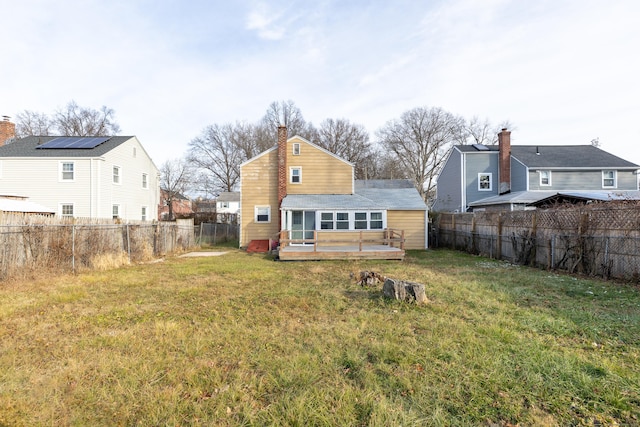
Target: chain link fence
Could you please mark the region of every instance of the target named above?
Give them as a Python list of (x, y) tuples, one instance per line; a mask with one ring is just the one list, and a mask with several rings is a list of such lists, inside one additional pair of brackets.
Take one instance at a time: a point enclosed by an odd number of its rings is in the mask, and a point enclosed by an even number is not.
[(239, 240), (239, 226), (234, 223), (201, 223), (195, 227), (194, 232), (196, 239), (196, 243), (199, 245), (214, 245)]
[(440, 214), (435, 218), (431, 243), (433, 247), (445, 247), (521, 264), (594, 276), (627, 280), (636, 282), (640, 281), (640, 207), (634, 204), (626, 204), (619, 206), (606, 206), (601, 205), (563, 208), (542, 211), (496, 212), (486, 212), (455, 214)]

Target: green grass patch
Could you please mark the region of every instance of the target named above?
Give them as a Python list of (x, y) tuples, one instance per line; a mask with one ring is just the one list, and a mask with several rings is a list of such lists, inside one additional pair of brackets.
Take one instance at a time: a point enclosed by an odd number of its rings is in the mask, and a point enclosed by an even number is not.
[[(53, 425), (242, 425), (367, 426), (412, 425), (458, 426), (471, 425), (638, 425), (640, 409), (640, 291), (629, 286), (550, 273), (449, 251), (412, 251), (404, 262), (369, 261), (275, 262), (269, 257), (225, 247), (226, 255), (208, 258), (175, 258), (156, 263), (30, 282), (0, 283), (0, 425), (48, 426)], [(419, 306), (383, 299), (380, 290), (357, 287), (349, 273), (370, 269), (390, 277), (425, 283), (430, 305)]]

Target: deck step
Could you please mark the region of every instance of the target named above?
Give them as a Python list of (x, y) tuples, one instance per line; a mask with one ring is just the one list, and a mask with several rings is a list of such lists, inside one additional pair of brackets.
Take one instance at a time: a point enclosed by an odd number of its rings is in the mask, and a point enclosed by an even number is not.
[(269, 240), (252, 240), (247, 247), (247, 252), (250, 253), (265, 253), (269, 251)]

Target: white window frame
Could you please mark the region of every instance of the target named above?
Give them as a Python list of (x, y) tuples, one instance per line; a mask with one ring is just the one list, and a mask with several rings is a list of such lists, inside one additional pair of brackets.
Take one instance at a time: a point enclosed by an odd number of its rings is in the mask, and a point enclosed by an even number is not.
[[(617, 188), (617, 171), (615, 170), (603, 170), (602, 173), (602, 188)], [(613, 180), (612, 185), (608, 185), (604, 184), (609, 180)], [(610, 176), (609, 178), (608, 174), (612, 174), (611, 178)]]
[(148, 183), (149, 185), (148, 174), (146, 173), (142, 173), (142, 188), (144, 189), (148, 189), (149, 187)]
[[(302, 167), (297, 166), (293, 166), (291, 167), (290, 168), (290, 181), (288, 181), (292, 184), (301, 184), (302, 182)], [(294, 171), (298, 171), (298, 182), (294, 181)]]
[(300, 143), (293, 143), (292, 150), (292, 154), (296, 156), (300, 155)]
[[(75, 214), (74, 209), (74, 204), (72, 203), (60, 203), (59, 208), (60, 216), (63, 217), (74, 217)], [(70, 207), (71, 209), (71, 213), (67, 213), (66, 215), (64, 212), (66, 208)]]
[[(549, 170), (540, 170), (539, 172), (540, 178), (539, 185), (542, 186), (552, 186), (552, 172)], [(543, 180), (545, 176), (546, 173), (547, 183), (544, 183)]]
[(113, 184), (120, 185), (121, 185), (122, 181), (122, 177), (121, 172), (122, 168), (121, 167), (117, 165), (113, 165), (112, 168), (112, 180)]
[[(264, 224), (271, 223), (271, 206), (269, 205), (256, 205), (254, 208), (254, 222)], [(266, 209), (267, 220), (259, 220), (259, 215), (265, 215), (264, 213), (260, 214), (260, 211)]]
[(120, 205), (118, 204), (113, 204), (112, 207), (112, 219), (117, 219), (121, 217), (120, 212)]
[[(334, 230), (335, 228), (335, 213), (331, 211), (322, 211), (319, 213), (320, 217), (320, 230)], [(326, 216), (330, 216), (330, 218), (328, 217), (324, 217)]]
[(146, 206), (141, 206), (141, 220), (143, 221), (147, 221), (148, 213), (148, 207)]
[[(492, 173), (488, 173), (484, 172), (486, 173), (478, 173), (478, 191), (492, 191), (493, 183)], [(487, 176), (489, 180), (488, 182), (489, 184), (489, 188), (482, 188), (482, 184), (483, 184), (482, 178), (483, 176)]]
[[(354, 213), (353, 218), (353, 230), (375, 230), (384, 230), (386, 227), (386, 216), (385, 211), (378, 210), (374, 211), (358, 211)], [(366, 222), (366, 228), (356, 228), (356, 222)], [(381, 222), (381, 228), (372, 228), (372, 222), (377, 222)], [(372, 219), (372, 214), (380, 214), (380, 219)], [(357, 215), (365, 214), (365, 219), (356, 219)]]
[[(75, 162), (71, 161), (60, 161), (59, 164), (59, 181), (62, 182), (75, 182)], [(71, 170), (65, 170), (65, 165), (71, 165)], [(71, 178), (65, 178), (65, 173), (67, 174), (71, 173)]]

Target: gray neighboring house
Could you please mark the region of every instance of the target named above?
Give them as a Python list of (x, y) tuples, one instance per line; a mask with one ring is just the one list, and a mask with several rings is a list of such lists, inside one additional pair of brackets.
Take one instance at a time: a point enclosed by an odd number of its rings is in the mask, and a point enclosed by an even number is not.
[(534, 209), (538, 201), (555, 199), (562, 200), (591, 200), (638, 199), (638, 173), (640, 166), (611, 154), (591, 145), (510, 145), (510, 131), (504, 129), (499, 134), (499, 146), (473, 145), (457, 145), (452, 148), (437, 180), (437, 190), (433, 210), (444, 212), (464, 212), (483, 209), (506, 210)]

